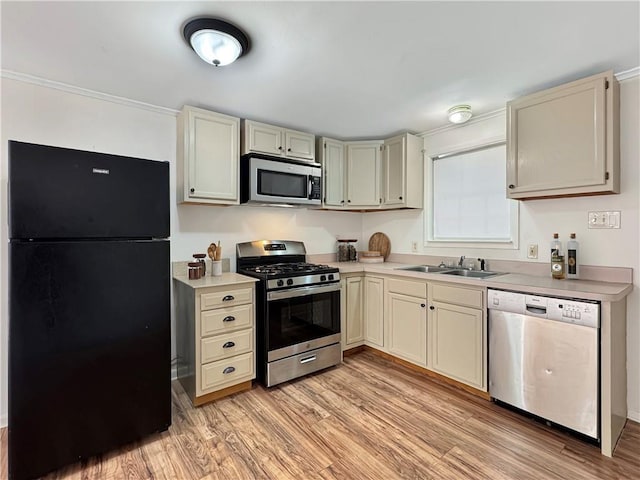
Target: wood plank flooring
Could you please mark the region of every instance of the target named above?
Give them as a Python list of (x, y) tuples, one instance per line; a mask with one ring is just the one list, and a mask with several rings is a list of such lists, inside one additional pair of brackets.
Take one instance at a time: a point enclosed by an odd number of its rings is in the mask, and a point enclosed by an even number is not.
[[(629, 421), (613, 459), (601, 456), (599, 448), (512, 412), (492, 403), (426, 377), (367, 352), (347, 357), (341, 366), (267, 390), (257, 385), (253, 389), (194, 409), (177, 381), (173, 387), (173, 424), (167, 432), (155, 435), (142, 442), (61, 470), (48, 476), (46, 480), (131, 479), (174, 479), (178, 480), (257, 479), (459, 479), (640, 479), (640, 424)], [(6, 428), (0, 433), (0, 479), (6, 479)]]

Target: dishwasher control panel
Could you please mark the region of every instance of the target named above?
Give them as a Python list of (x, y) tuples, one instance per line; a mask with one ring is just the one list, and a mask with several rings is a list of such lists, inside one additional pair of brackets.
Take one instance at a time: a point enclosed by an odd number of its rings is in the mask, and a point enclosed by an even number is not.
[(570, 300), (554, 298), (548, 298), (547, 315), (549, 319), (563, 321), (570, 323), (582, 325), (597, 328), (600, 326), (599, 321), (599, 305), (597, 304)]

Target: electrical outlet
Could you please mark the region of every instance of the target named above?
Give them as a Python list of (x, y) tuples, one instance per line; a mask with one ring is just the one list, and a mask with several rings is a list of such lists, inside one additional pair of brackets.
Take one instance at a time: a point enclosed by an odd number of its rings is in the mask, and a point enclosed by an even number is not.
[(537, 259), (538, 257), (538, 245), (536, 244), (529, 244), (528, 249), (527, 257), (531, 259)]
[(418, 242), (416, 241), (411, 241), (411, 249), (413, 253), (417, 253), (418, 251)]

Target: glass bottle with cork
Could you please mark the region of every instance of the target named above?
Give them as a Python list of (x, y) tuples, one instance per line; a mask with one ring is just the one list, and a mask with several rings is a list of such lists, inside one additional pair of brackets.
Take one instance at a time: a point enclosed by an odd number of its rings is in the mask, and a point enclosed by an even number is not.
[(570, 239), (567, 243), (567, 278), (572, 279), (579, 279), (578, 249), (579, 244), (576, 239), (576, 234), (571, 232)]

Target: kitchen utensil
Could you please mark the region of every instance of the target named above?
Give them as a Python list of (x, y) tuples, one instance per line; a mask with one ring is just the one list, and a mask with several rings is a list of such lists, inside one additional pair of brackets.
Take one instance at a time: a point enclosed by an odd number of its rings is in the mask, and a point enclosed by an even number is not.
[(376, 232), (370, 237), (368, 247), (370, 251), (379, 251), (384, 258), (385, 261), (388, 258), (390, 251), (391, 246), (389, 238), (385, 234), (381, 232)]
[(211, 260), (215, 260), (215, 255), (216, 247), (215, 243), (211, 243), (208, 248), (207, 251), (208, 255)]
[(219, 240), (215, 250), (215, 256), (214, 260), (218, 261), (221, 260), (221, 254), (222, 250), (221, 249), (221, 244)]

